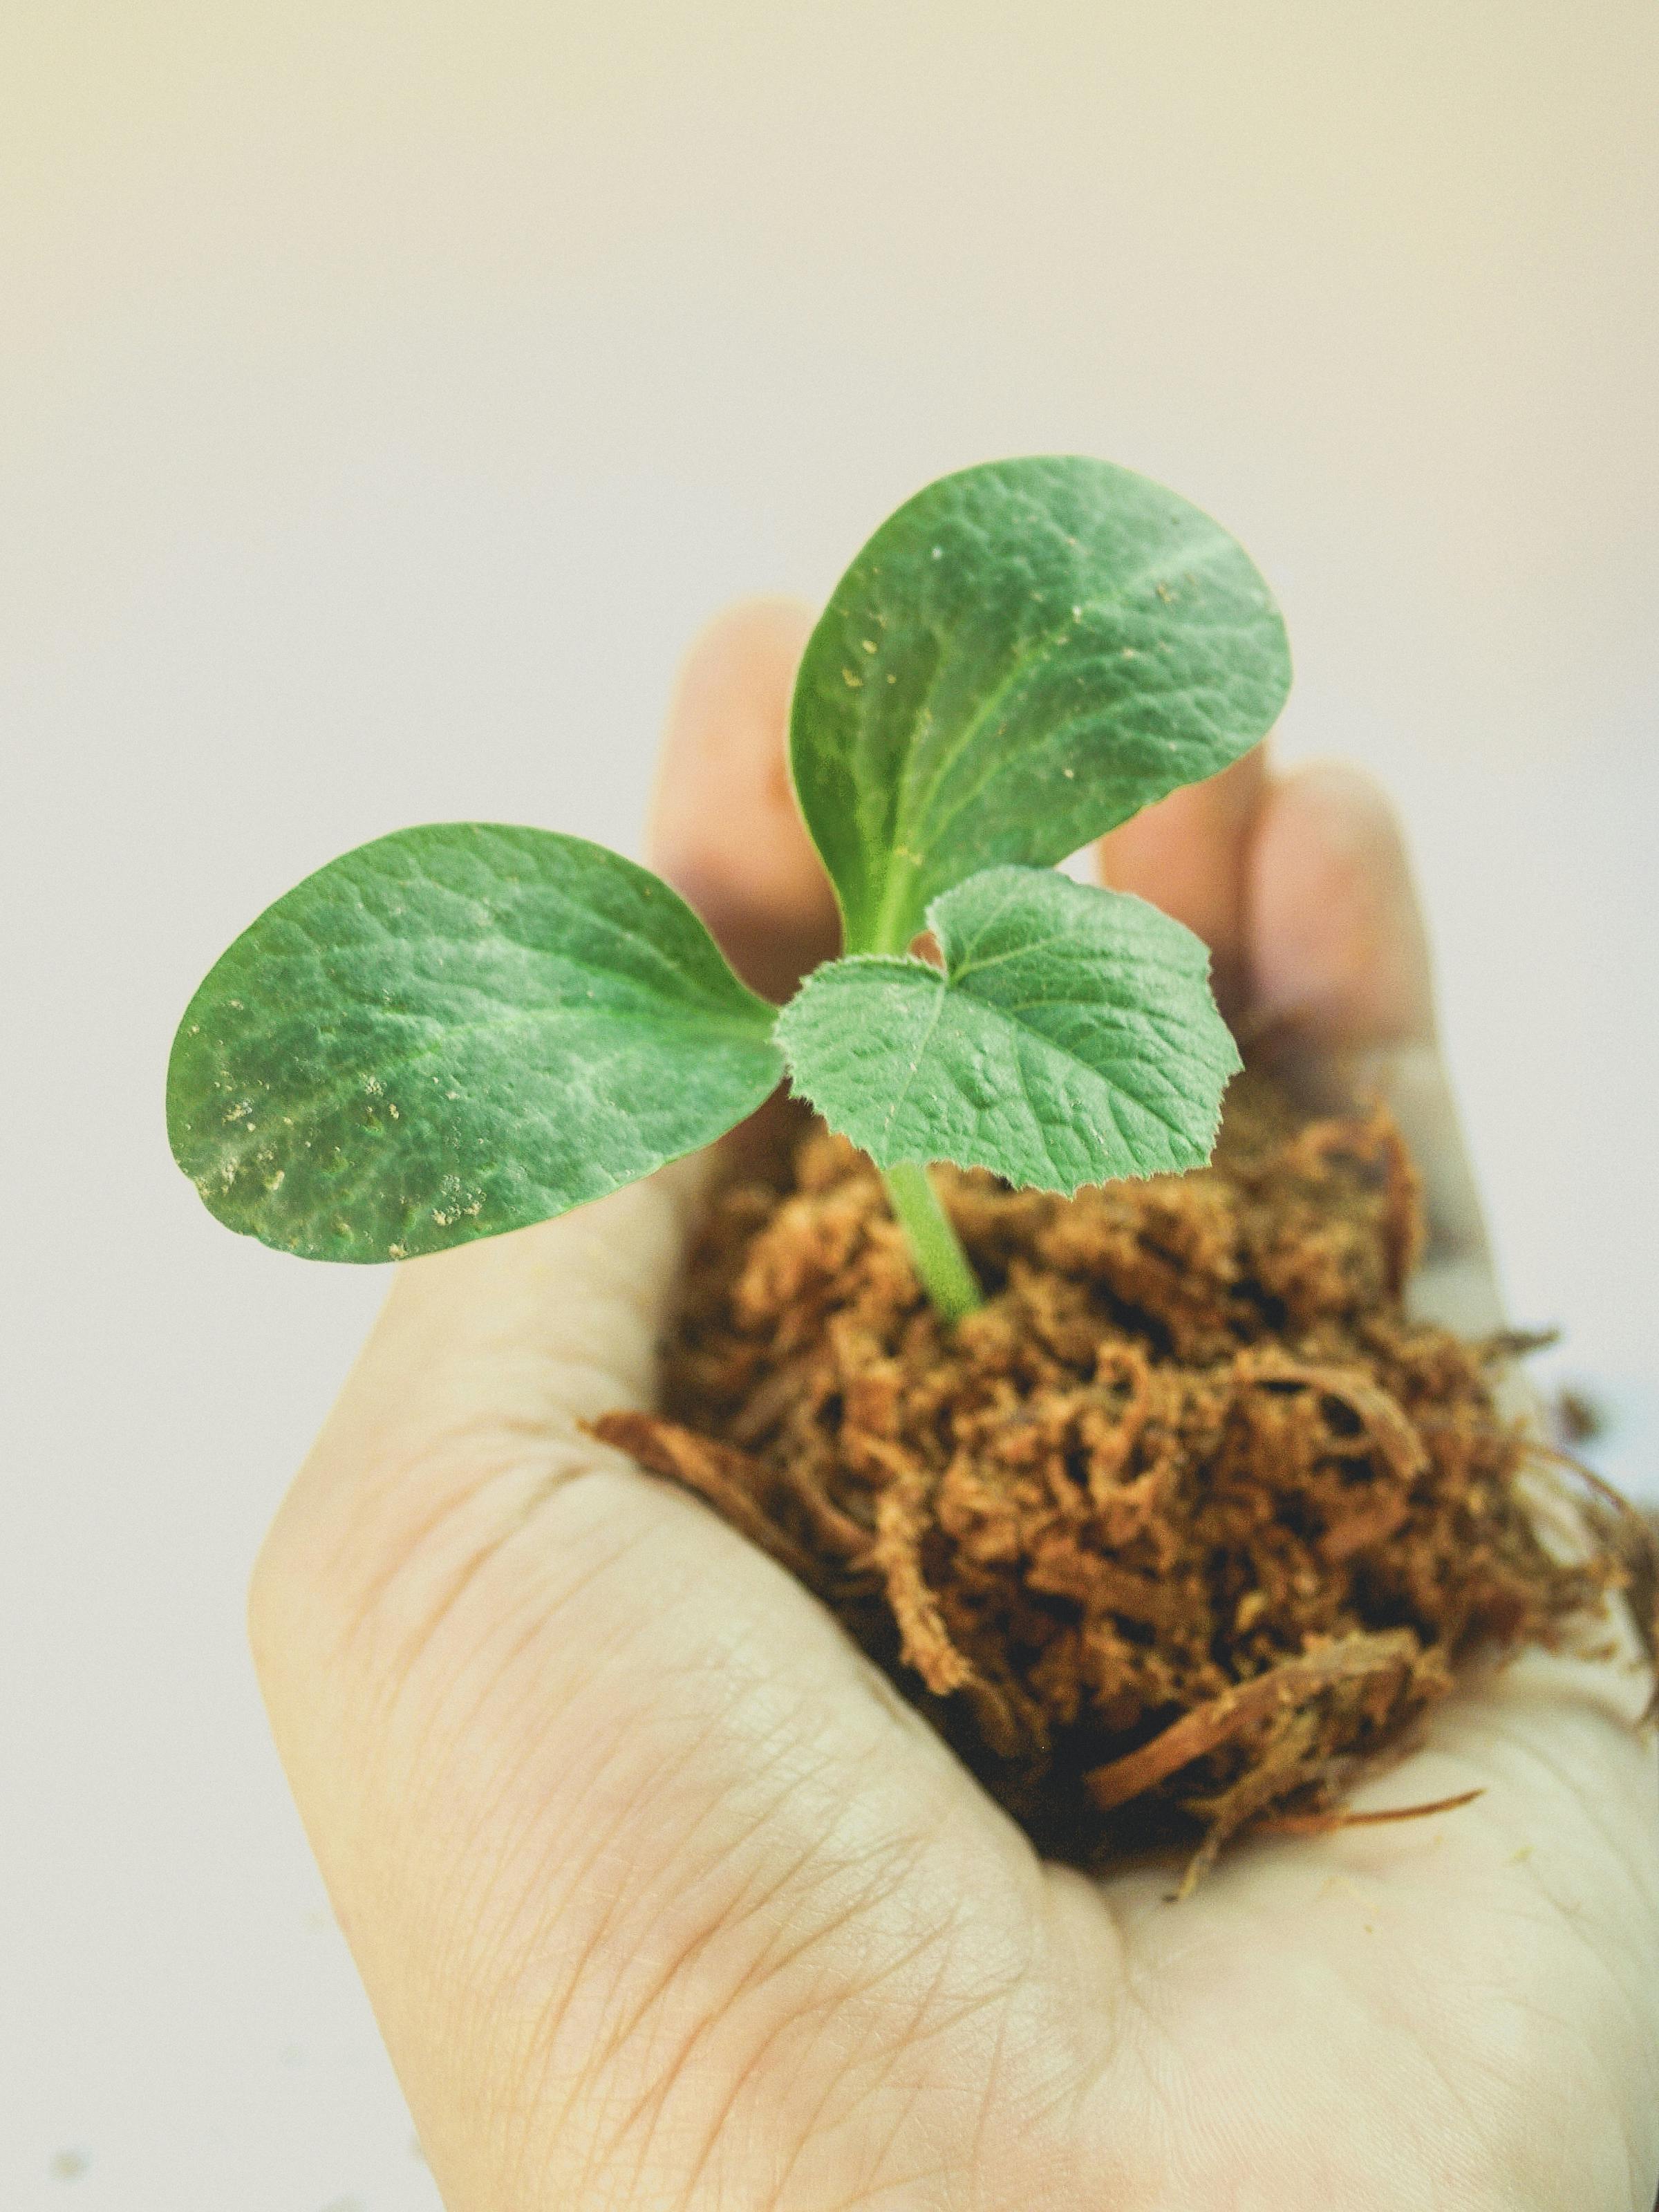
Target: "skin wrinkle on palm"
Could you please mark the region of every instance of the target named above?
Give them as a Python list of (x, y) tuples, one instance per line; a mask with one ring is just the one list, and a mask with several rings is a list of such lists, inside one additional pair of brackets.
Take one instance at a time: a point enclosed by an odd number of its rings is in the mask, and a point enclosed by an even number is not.
[[(1126, 1873), (1103, 1887), (1038, 1863), (801, 1591), (714, 1520), (580, 1437), (574, 1424), (621, 1389), (648, 1401), (653, 1347), (695, 1197), (696, 1167), (676, 1169), (549, 1225), (400, 1268), (384, 1320), (267, 1546), (254, 1600), (255, 1638), (279, 1743), (447, 2199), (457, 2212), (851, 2208), (1166, 2212), (1224, 2202), (1286, 2212), (1393, 2212), (1439, 2200), (1474, 2212), (1644, 2212), (1659, 2153), (1659, 1943), (1650, 1753), (1627, 1732), (1631, 1686), (1612, 1670), (1536, 1655), (1443, 1708), (1428, 1747), (1361, 1794), (1378, 1804), (1487, 1784), (1478, 1805), (1423, 1826), (1253, 1846), (1176, 1912), (1163, 1872)], [(785, 914), (799, 942), (822, 922), (821, 892), (805, 877), (772, 908), (748, 895), (732, 808), (698, 829), (694, 764), (716, 712), (678, 731), (682, 860), (711, 853), (709, 915)], [(750, 716), (742, 618), (731, 619), (702, 680), (750, 731), (755, 785), (771, 772), (764, 717)], [(1291, 819), (1301, 779), (1263, 798), (1255, 764), (1254, 820)], [(1240, 845), (1212, 847), (1212, 874), (1244, 873)], [(1232, 804), (1211, 789), (1187, 816), (1212, 824)]]

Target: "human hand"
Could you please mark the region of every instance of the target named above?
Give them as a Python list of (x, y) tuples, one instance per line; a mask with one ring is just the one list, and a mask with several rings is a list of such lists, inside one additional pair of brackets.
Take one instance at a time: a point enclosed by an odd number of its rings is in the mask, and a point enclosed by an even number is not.
[[(1659, 2160), (1659, 1875), (1652, 1746), (1631, 1729), (1642, 1692), (1618, 1669), (1533, 1653), (1439, 1709), (1428, 1747), (1358, 1796), (1361, 1806), (1486, 1793), (1447, 1818), (1237, 1846), (1181, 1907), (1157, 1870), (1097, 1879), (1047, 1865), (804, 1589), (703, 1509), (583, 1435), (580, 1421), (652, 1395), (653, 1358), (705, 1169), (691, 1161), (556, 1222), (409, 1264), (261, 1555), (252, 1599), (254, 1647), (280, 1752), (451, 2212), (1648, 2212)], [(1271, 782), (1260, 754), (1139, 817), (1106, 842), (1109, 879), (1167, 905), (1212, 942), (1221, 992), (1250, 1019), (1293, 1016), (1332, 1062), (1358, 1062), (1389, 1092), (1427, 1170), (1434, 1237), (1426, 1284), (1440, 1317), (1479, 1330), (1497, 1306), (1433, 1039), (1426, 960), (1402, 854), (1385, 808), (1356, 776), (1319, 769)], [(805, 617), (767, 603), (716, 623), (688, 664), (668, 736), (652, 859), (694, 902), (753, 982), (777, 993), (835, 945), (833, 903), (787, 797), (781, 727)]]

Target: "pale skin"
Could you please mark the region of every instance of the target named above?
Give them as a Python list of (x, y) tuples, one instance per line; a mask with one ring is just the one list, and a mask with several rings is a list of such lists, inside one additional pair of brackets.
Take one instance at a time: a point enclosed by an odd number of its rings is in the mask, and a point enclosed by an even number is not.
[[(1534, 1655), (1443, 1708), (1426, 1747), (1360, 1790), (1361, 1806), (1403, 1805), (1484, 1786), (1478, 1803), (1422, 1822), (1244, 1844), (1178, 1906), (1167, 1869), (1094, 1879), (1045, 1864), (808, 1595), (700, 1506), (583, 1436), (582, 1419), (651, 1400), (653, 1357), (705, 1168), (694, 1161), (556, 1222), (399, 1267), (384, 1313), (260, 1556), (252, 1601), (253, 1644), (279, 1748), (449, 2212), (1650, 2212), (1659, 2163), (1659, 1822), (1653, 1746), (1631, 1725), (1644, 1693), (1631, 1668)], [(1259, 753), (1106, 840), (1108, 880), (1158, 900), (1209, 939), (1224, 1001), (1246, 1021), (1294, 1018), (1314, 1052), (1392, 1091), (1427, 1156), (1436, 1217), (1434, 1301), (1472, 1328), (1489, 1325), (1497, 1304), (1435, 1048), (1426, 957), (1402, 849), (1384, 804), (1347, 770), (1273, 777)], [(833, 903), (788, 800), (781, 740), (788, 683), (808, 617), (774, 601), (734, 609), (694, 649), (670, 718), (651, 858), (695, 902), (750, 980), (775, 994), (834, 946)]]

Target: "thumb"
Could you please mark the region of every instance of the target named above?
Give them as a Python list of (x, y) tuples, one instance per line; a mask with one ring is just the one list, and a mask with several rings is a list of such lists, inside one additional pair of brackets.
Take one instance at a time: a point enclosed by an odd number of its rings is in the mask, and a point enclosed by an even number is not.
[[(578, 1425), (604, 1410), (648, 1401), (666, 1297), (681, 1265), (690, 1212), (704, 1178), (702, 1161), (684, 1162), (556, 1221), (400, 1265), (381, 1314), (263, 1547), (252, 1589), (255, 1655), (279, 1730), (288, 1706), (310, 1711), (312, 1671), (374, 1614), (381, 1644), (375, 1668), (395, 1675), (405, 1657), (396, 1621), (416, 1636), (442, 1605), (441, 1581), (459, 1572), (468, 1553), (460, 1523), (509, 1525), (596, 1451)], [(404, 1569), (417, 1556), (434, 1563), (414, 1588)], [(427, 1539), (447, 1525), (459, 1545), (432, 1546)], [(399, 1595), (392, 1620), (386, 1603), (395, 1584)]]
[[(802, 2088), (808, 2112), (828, 2109), (854, 2079), (894, 2109), (870, 2126), (902, 2138), (920, 2068), (971, 2079), (985, 2004), (954, 1937), (969, 1894), (1007, 1956), (1028, 1956), (1046, 1925), (1036, 1861), (806, 1592), (717, 1519), (583, 1433), (584, 1419), (650, 1399), (658, 1344), (706, 1167), (693, 1158), (555, 1221), (400, 1266), (382, 1316), (261, 1553), (250, 1604), (256, 1665), (295, 1796), (447, 2204), (489, 2206), (659, 2200), (712, 2130), (782, 2170), (797, 2071), (821, 2071), (830, 2089)], [(732, 949), (798, 945), (799, 914), (744, 872), (749, 852), (674, 816), (702, 808), (695, 758), (713, 733), (781, 748), (781, 726), (746, 712), (752, 663), (742, 649), (703, 663), (697, 712), (672, 727), (659, 840), (722, 915)]]

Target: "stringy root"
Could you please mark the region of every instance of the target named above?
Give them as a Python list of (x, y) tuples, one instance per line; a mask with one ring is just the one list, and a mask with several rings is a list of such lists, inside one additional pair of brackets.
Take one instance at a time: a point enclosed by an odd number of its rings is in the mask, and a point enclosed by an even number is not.
[[(1127, 1852), (1195, 1843), (1188, 1885), (1229, 1838), (1249, 1828), (1306, 1834), (1362, 1818), (1340, 1809), (1358, 1771), (1408, 1740), (1478, 1648), (1557, 1647), (1621, 1592), (1651, 1662), (1659, 1658), (1659, 1544), (1642, 1516), (1493, 1401), (1510, 1342), (1473, 1344), (1405, 1316), (1402, 1292), (1422, 1235), (1415, 1175), (1397, 1130), (1381, 1111), (1308, 1120), (1255, 1076), (1236, 1085), (1215, 1163), (1201, 1173), (1081, 1191), (1073, 1200), (1006, 1190), (987, 1176), (940, 1174), (941, 1191), (989, 1295), (986, 1307), (947, 1332), (922, 1299), (874, 1171), (852, 1148), (808, 1124), (773, 1177), (734, 1180), (713, 1201), (665, 1360), (664, 1413), (613, 1413), (594, 1432), (698, 1495), (823, 1597), (1043, 1848), (1086, 1863)], [(1540, 1484), (1583, 1483), (1566, 1544), (1536, 1509)]]

